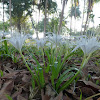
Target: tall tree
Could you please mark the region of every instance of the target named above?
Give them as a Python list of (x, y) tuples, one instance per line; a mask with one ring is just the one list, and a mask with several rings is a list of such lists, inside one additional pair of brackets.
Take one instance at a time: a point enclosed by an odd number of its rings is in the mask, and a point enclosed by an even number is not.
[(87, 11), (86, 23), (85, 21), (84, 32), (83, 33), (84, 35), (87, 29), (88, 20), (90, 15), (93, 10), (93, 6), (95, 2), (96, 3), (100, 2), (100, 0), (87, 0), (88, 4)]
[(60, 32), (62, 25), (63, 15), (64, 13), (65, 3), (66, 5), (68, 0), (61, 0), (61, 2), (63, 2), (61, 15), (60, 18), (59, 27), (58, 25), (58, 30), (57, 34), (60, 34)]
[(76, 18), (79, 18), (81, 13), (80, 9), (79, 8), (79, 1), (77, 0), (78, 1), (74, 0), (75, 1), (71, 0), (71, 9), (69, 11), (69, 17), (71, 18), (70, 23), (70, 34), (72, 31), (72, 20), (73, 16), (75, 20), (74, 27), (74, 32), (75, 30)]
[(11, 7), (11, 14), (13, 15), (10, 15), (13, 20), (16, 24), (16, 25), (20, 33), (21, 31), (21, 25), (25, 20), (29, 14), (30, 13), (32, 13), (28, 10), (30, 9), (32, 4), (31, 0), (12, 0), (12, 2), (9, 0), (4, 0), (4, 2), (7, 6), (8, 8), (7, 13), (10, 14), (9, 12), (10, 6), (10, 2), (11, 4), (12, 9)]
[(44, 16), (45, 14), (44, 23), (44, 35), (45, 37), (46, 30), (46, 26), (47, 14), (47, 8), (48, 0), (46, 0), (45, 5), (45, 9)]
[(4, 14), (4, 0), (2, 1), (3, 3), (3, 31), (5, 31), (4, 22), (5, 21), (4, 18), (5, 17)]
[[(75, 31), (76, 23), (76, 18), (80, 17), (80, 13), (81, 13), (79, 10), (79, 0), (74, 0), (75, 10), (75, 17), (74, 15), (75, 21), (74, 28), (74, 32), (77, 32)], [(79, 16), (77, 16), (77, 14), (79, 11)], [(77, 13), (77, 11), (78, 11), (78, 12)]]
[(45, 37), (47, 23), (47, 14), (55, 13), (57, 9), (57, 3), (51, 0), (40, 0), (40, 2), (38, 6), (39, 6), (39, 10), (40, 8), (43, 12), (45, 17), (44, 18), (44, 35)]
[(81, 31), (80, 35), (84, 34), (83, 33), (82, 31), (83, 25), (84, 16), (85, 10), (85, 6), (86, 0), (84, 0), (84, 6), (83, 11), (82, 22), (81, 27)]
[(9, 12), (10, 18), (10, 22), (11, 34), (12, 32), (12, 27), (11, 29), (12, 24), (11, 17), (11, 0), (9, 0)]

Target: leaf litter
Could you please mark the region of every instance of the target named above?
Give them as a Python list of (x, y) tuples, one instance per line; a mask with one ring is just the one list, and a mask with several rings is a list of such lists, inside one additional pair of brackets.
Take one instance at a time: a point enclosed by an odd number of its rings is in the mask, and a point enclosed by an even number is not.
[[(37, 86), (34, 90), (32, 87), (31, 80), (31, 76), (29, 72), (26, 68), (22, 61), (20, 60), (19, 62), (15, 63), (14, 64), (11, 58), (8, 58), (4, 60), (2, 58), (0, 61), (0, 70), (4, 71), (3, 72), (3, 76), (1, 77), (0, 78), (0, 100), (8, 100), (6, 95), (9, 95), (14, 100), (80, 100), (80, 96), (82, 92), (82, 100), (84, 100), (89, 97), (93, 95), (98, 94), (100, 91), (100, 76), (99, 78), (100, 69), (95, 63), (94, 65), (95, 58), (90, 60), (83, 70), (80, 76), (81, 78), (74, 84), (73, 84), (67, 89), (61, 92), (60, 92), (57, 96), (55, 92), (49, 84), (46, 85), (46, 89), (40, 91)], [(81, 63), (81, 59), (79, 59), (77, 57), (77, 62), (76, 59), (74, 58), (73, 57), (72, 61), (69, 61), (66, 66), (70, 66), (74, 64), (79, 68), (80, 63), (77, 63), (78, 60), (79, 61), (80, 60)], [(100, 95), (98, 95), (88, 100), (100, 100)], [(45, 74), (45, 79), (47, 83), (49, 82), (49, 78), (48, 74)], [(34, 64), (36, 63), (35, 61), (31, 59), (30, 62)], [(43, 63), (41, 62), (40, 62), (41, 64)]]

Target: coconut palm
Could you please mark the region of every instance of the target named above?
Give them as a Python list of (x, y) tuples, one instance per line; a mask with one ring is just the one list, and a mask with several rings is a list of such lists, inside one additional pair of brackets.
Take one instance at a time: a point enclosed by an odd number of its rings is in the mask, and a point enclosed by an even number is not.
[[(51, 0), (44, 0), (44, 2), (42, 1), (44, 13), (45, 18), (44, 19), (44, 37), (46, 32), (46, 28), (47, 22), (46, 24), (47, 20), (47, 13), (50, 13), (51, 10), (51, 13), (55, 13), (56, 12), (57, 4)], [(44, 6), (44, 4), (45, 4), (45, 5)]]
[(63, 2), (61, 15), (60, 18), (60, 22), (58, 27), (58, 31), (57, 34), (60, 34), (60, 32), (62, 25), (63, 15), (64, 13), (65, 3), (66, 5), (68, 0), (61, 0), (61, 2)]
[[(69, 11), (69, 17), (71, 18), (70, 23), (70, 34), (72, 31), (72, 17), (74, 17), (75, 21), (76, 24), (76, 18), (79, 18), (81, 13), (81, 11), (79, 9), (79, 0), (73, 0), (75, 1), (71, 0), (71, 9)], [(75, 30), (75, 24), (74, 26), (74, 32)]]
[(100, 0), (87, 0), (88, 5), (87, 12), (86, 22), (85, 23), (84, 30), (83, 34), (85, 34), (85, 32), (87, 29), (88, 20), (91, 13), (93, 9), (93, 5), (96, 3), (100, 2)]
[[(39, 0), (38, 3), (36, 2), (33, 3), (38, 6), (38, 9), (40, 13), (40, 10), (42, 10), (44, 14), (44, 37), (46, 32), (46, 26), (47, 26), (47, 14), (55, 13), (56, 12), (57, 5), (56, 2), (53, 1), (51, 0)], [(34, 0), (37, 1), (37, 0)], [(36, 4), (37, 3), (37, 4)]]
[[(11, 0), (9, 0), (9, 9), (10, 21), (10, 29), (12, 25), (11, 16)], [(12, 33), (12, 28), (11, 31)]]
[(76, 20), (76, 18), (80, 17), (81, 10), (80, 12), (79, 9), (79, 0), (74, 0), (75, 12), (75, 17), (74, 15), (75, 21), (74, 28), (74, 32), (75, 32)]
[(45, 12), (44, 16), (45, 14), (44, 23), (44, 36), (46, 32), (46, 26), (47, 14), (47, 10), (48, 0), (46, 0), (45, 5)]
[(3, 31), (5, 31), (4, 26), (4, 0), (2, 1), (3, 3)]
[(86, 0), (84, 0), (84, 6), (83, 11), (82, 22), (81, 27), (81, 31), (80, 35), (82, 35), (82, 30), (84, 17), (85, 7)]

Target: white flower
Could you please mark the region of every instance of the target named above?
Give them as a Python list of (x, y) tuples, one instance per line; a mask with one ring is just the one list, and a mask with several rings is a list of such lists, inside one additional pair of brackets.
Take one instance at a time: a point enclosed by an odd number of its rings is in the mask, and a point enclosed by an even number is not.
[(3, 36), (5, 37), (11, 33), (8, 32), (3, 32)]
[(63, 44), (62, 39), (63, 41), (63, 36), (59, 35), (53, 34), (53, 36), (49, 36), (48, 38), (51, 43), (53, 43), (54, 46), (59, 46), (62, 42)]
[(37, 46), (38, 50), (41, 46), (43, 48), (45, 46), (47, 39), (46, 38), (42, 38), (40, 39), (35, 39)]
[(79, 48), (80, 47), (84, 53), (84, 55), (89, 55), (89, 54), (94, 52), (95, 51), (100, 48), (100, 43), (98, 42), (96, 37), (93, 37), (89, 39), (85, 38), (81, 38), (78, 42), (77, 40), (77, 45), (72, 51), (72, 52)]
[(16, 34), (18, 35), (12, 36), (9, 40), (9, 41), (17, 50), (21, 50), (24, 43), (27, 38), (28, 38), (27, 35), (20, 34)]
[(52, 44), (49, 42), (47, 43), (46, 44), (47, 47), (51, 47)]

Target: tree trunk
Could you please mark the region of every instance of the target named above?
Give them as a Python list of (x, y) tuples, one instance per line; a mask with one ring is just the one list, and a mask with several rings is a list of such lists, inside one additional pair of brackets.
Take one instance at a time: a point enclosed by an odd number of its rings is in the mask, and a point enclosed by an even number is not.
[(85, 33), (87, 29), (87, 25), (90, 13), (87, 12), (86, 22), (85, 23), (83, 35), (85, 35)]
[(3, 32), (5, 32), (4, 20), (4, 0), (3, 1)]
[(80, 35), (84, 34), (83, 33), (82, 30), (84, 17), (85, 5), (85, 0), (84, 1), (84, 5), (83, 12), (82, 21), (81, 30), (81, 34)]
[(70, 35), (72, 32), (72, 17), (71, 15), (70, 24)]
[[(39, 33), (37, 27), (36, 28), (36, 38), (39, 39)], [(39, 25), (40, 17), (40, 9), (39, 12), (39, 16), (37, 20), (37, 24)]]
[(75, 1), (75, 18), (74, 29), (75, 34), (76, 32), (76, 0)]
[(45, 13), (44, 24), (44, 38), (46, 35), (45, 36), (46, 31), (46, 26), (47, 14), (47, 8), (48, 0), (46, 0), (45, 5), (45, 10), (44, 15)]
[(21, 23), (19, 18), (17, 25), (18, 30), (21, 35)]
[(66, 0), (63, 0), (62, 13), (61, 11), (60, 22), (58, 27), (58, 31), (57, 34), (60, 34), (61, 29), (62, 25), (63, 17), (65, 4)]
[(93, 0), (88, 0), (88, 7), (87, 16), (84, 29), (84, 33), (83, 33), (84, 35), (87, 29), (87, 25), (89, 17), (89, 16), (91, 13), (93, 6)]
[(73, 4), (73, 0), (71, 0), (71, 14), (70, 18), (71, 16), (70, 25), (70, 35), (72, 32), (72, 10)]
[(9, 12), (10, 18), (10, 22), (11, 34), (12, 32), (12, 27), (11, 29), (12, 24), (11, 17), (11, 0), (9, 0)]

